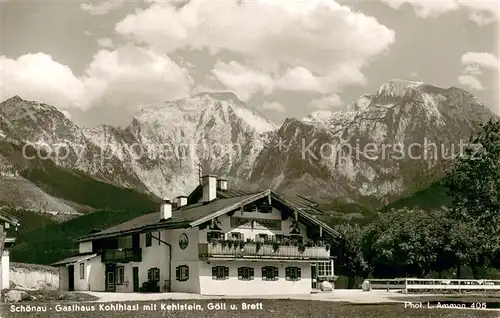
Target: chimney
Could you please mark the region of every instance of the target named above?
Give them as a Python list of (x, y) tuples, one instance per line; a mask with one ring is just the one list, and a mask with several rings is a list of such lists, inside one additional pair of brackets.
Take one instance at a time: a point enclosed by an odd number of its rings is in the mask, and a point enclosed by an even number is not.
[(167, 198), (165, 199), (164, 199), (161, 205), (160, 212), (160, 219), (162, 220), (166, 220), (171, 218), (172, 216), (172, 205), (168, 198)]
[(177, 196), (176, 199), (177, 206), (178, 208), (183, 206), (187, 205), (188, 197), (186, 196), (180, 195), (182, 196)]
[(225, 179), (218, 179), (217, 182), (217, 190), (227, 190), (227, 180)]
[(202, 202), (209, 202), (215, 199), (216, 197), (216, 177), (212, 175), (204, 175), (206, 176), (202, 176), (202, 192), (203, 190), (202, 198)]

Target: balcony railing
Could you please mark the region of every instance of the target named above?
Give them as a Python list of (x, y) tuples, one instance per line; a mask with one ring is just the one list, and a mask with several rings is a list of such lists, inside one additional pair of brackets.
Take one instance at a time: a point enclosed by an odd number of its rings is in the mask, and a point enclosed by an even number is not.
[(101, 260), (102, 262), (119, 263), (117, 262), (123, 263), (132, 261), (135, 262), (140, 262), (142, 259), (142, 250), (139, 248), (135, 249), (129, 248), (123, 248), (125, 249), (106, 250), (102, 252)]
[(256, 259), (271, 259), (284, 260), (288, 259), (293, 260), (319, 260), (330, 259), (330, 251), (325, 247), (306, 247), (302, 252), (298, 246), (281, 246), (277, 249), (271, 245), (262, 245), (258, 248), (256, 243), (246, 243), (243, 247), (237, 246), (225, 246), (221, 243), (199, 243), (199, 255), (202, 260), (213, 258), (233, 258)]

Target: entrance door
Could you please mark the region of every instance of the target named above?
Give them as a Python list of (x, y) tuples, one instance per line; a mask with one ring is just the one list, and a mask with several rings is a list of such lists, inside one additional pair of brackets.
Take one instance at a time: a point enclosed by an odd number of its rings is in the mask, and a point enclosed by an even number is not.
[(137, 267), (133, 267), (133, 291), (135, 292), (139, 292), (139, 268)]
[(74, 291), (74, 265), (68, 265), (68, 291)]
[(317, 277), (317, 268), (316, 264), (312, 264), (311, 267), (311, 277), (312, 287), (313, 289), (317, 289), (318, 288)]
[(114, 264), (106, 264), (105, 277), (105, 291), (108, 292), (115, 292), (116, 290), (116, 284), (115, 275), (116, 265)]

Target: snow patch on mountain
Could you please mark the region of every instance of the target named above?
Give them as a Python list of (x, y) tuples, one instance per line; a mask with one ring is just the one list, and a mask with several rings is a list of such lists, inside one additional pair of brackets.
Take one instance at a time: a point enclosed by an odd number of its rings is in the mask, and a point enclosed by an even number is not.
[(399, 79), (393, 79), (383, 84), (379, 89), (377, 93), (379, 95), (389, 96), (394, 97), (403, 97), (407, 93), (408, 89), (415, 88), (419, 87), (419, 86), (424, 84), (423, 82), (419, 82)]

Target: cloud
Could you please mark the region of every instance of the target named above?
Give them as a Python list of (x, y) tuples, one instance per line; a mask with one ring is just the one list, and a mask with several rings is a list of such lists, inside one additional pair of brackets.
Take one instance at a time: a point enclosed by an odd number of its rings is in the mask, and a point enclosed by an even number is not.
[(483, 90), (484, 88), (481, 82), (478, 78), (478, 76), (483, 74), (483, 69), (485, 69), (496, 72), (500, 69), (499, 59), (494, 55), (490, 53), (482, 52), (468, 52), (463, 54), (461, 58), (461, 62), (464, 67), (462, 73), (458, 78), (458, 80), (461, 84), (477, 90)]
[(113, 51), (101, 50), (96, 55), (85, 71), (84, 81), (94, 100), (105, 100), (109, 103), (117, 105), (135, 103), (153, 103), (170, 99), (185, 97), (189, 94), (193, 82), (187, 70), (179, 66), (167, 56), (148, 49), (129, 45), (121, 47)]
[(461, 60), (462, 64), (469, 66), (482, 67), (494, 70), (498, 70), (500, 67), (500, 63), (497, 57), (491, 53), (479, 52), (469, 52), (462, 55)]
[(462, 75), (458, 77), (458, 80), (460, 84), (464, 85), (477, 90), (483, 90), (484, 88), (480, 81), (475, 77), (471, 75)]
[(218, 61), (212, 71), (213, 74), (219, 82), (233, 91), (241, 100), (246, 101), (255, 93), (261, 91), (268, 95), (271, 92), (274, 86), (274, 80), (271, 75), (254, 70), (240, 63), (233, 61), (229, 63), (225, 63)]
[(153, 103), (188, 96), (192, 84), (192, 80), (187, 71), (179, 66), (167, 56), (148, 49), (131, 46), (125, 46), (112, 50), (101, 50), (95, 55), (82, 76), (76, 76), (69, 67), (61, 64), (53, 60), (50, 55), (42, 53), (23, 55), (16, 59), (12, 59), (2, 56), (4, 80), (2, 84), (4, 99), (16, 94), (26, 99), (41, 101), (63, 109), (77, 108), (86, 109), (103, 104), (120, 107), (133, 107), (142, 103)]
[(100, 47), (107, 48), (113, 48), (113, 41), (109, 38), (101, 38), (97, 40), (97, 42)]
[(94, 15), (104, 15), (123, 6), (125, 4), (126, 0), (103, 0), (96, 4), (88, 3), (82, 3), (80, 6), (81, 9), (88, 12), (89, 14)]
[(337, 108), (343, 104), (342, 100), (341, 100), (340, 96), (336, 95), (337, 94), (332, 94), (332, 95), (317, 99), (310, 102), (307, 106), (309, 108), (317, 110), (331, 110)]
[(470, 64), (472, 65), (466, 65), (464, 68), (463, 73), (466, 74), (475, 76), (483, 74), (482, 73), (482, 72), (479, 66), (480, 65), (474, 64)]
[(272, 111), (278, 112), (282, 113), (286, 111), (286, 109), (281, 103), (275, 102), (268, 102), (266, 101), (261, 107), (262, 109)]
[(330, 87), (328, 78), (321, 78), (314, 75), (307, 69), (303, 67), (297, 67), (288, 69), (284, 75), (277, 81), (275, 85), (276, 87), (284, 90), (299, 91), (311, 91), (324, 93), (329, 91)]
[(257, 70), (235, 61), (228, 63), (219, 61), (215, 65), (211, 72), (220, 83), (234, 92), (241, 100), (246, 101), (254, 94), (258, 92), (267, 95), (276, 90), (293, 91), (305, 91), (322, 93), (323, 94), (339, 90), (342, 86), (350, 84), (363, 84), (367, 81), (361, 71), (347, 67), (340, 68), (330, 76), (320, 77), (313, 74), (308, 70), (302, 67), (289, 68), (280, 73), (270, 73)]
[(275, 89), (309, 90), (323, 92), (336, 91), (347, 85), (366, 83), (362, 70), (375, 57), (388, 51), (388, 47), (395, 41), (395, 33), (372, 17), (352, 10), (333, 1), (312, 0), (308, 1), (289, 1), (267, 0), (245, 1), (230, 0), (222, 2), (191, 1), (179, 9), (167, 3), (156, 4), (147, 9), (129, 15), (116, 25), (116, 32), (141, 44), (146, 44), (166, 52), (171, 52), (181, 49), (208, 49), (211, 54), (216, 54), (222, 51), (229, 51), (242, 57), (238, 62), (221, 61), (213, 67), (213, 72), (220, 82), (239, 91), (241, 96), (249, 96), (258, 91), (269, 91), (268, 85)]
[(461, 10), (467, 10), (469, 13), (469, 19), (474, 22), (480, 25), (491, 23), (497, 19), (500, 11), (499, 8), (498, 1), (479, 0), (475, 1), (471, 0), (429, 0), (425, 1), (419, 0), (380, 0), (384, 3), (395, 9), (399, 9), (406, 4), (411, 5), (418, 16), (422, 18), (435, 18), (454, 11)]
[(2, 55), (0, 59), (2, 67), (2, 98), (7, 98), (14, 95), (18, 95), (26, 99), (41, 101), (53, 105), (59, 105), (69, 107), (79, 107), (85, 96), (85, 86), (81, 79), (77, 78), (68, 66), (60, 64), (53, 60), (51, 56), (43, 53), (21, 55), (16, 59), (10, 59)]
[(417, 77), (419, 74), (416, 72), (411, 72), (410, 75), (412, 77)]

